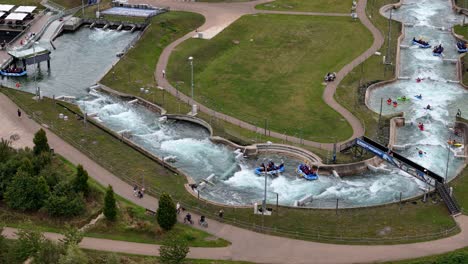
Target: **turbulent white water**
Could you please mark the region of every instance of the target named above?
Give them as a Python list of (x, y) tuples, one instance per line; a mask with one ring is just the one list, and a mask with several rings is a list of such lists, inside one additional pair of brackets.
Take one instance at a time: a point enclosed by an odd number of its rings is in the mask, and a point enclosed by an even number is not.
[[(402, 22), (414, 24), (414, 27), (405, 27), (406, 35), (402, 41), (402, 45), (410, 45), (410, 49), (401, 49), (401, 63), (400, 76), (410, 77), (410, 80), (400, 80), (375, 91), (370, 94), (369, 104), (374, 111), (380, 111), (380, 98), (384, 99), (383, 114), (389, 114), (399, 112), (404, 112), (408, 125), (398, 129), (397, 145), (412, 145), (401, 153), (416, 162), (445, 177), (447, 158), (449, 156), (448, 178), (453, 178), (463, 161), (455, 158), (449, 152), (446, 142), (450, 139), (463, 140), (455, 135), (449, 127), (455, 120), (455, 114), (459, 108), (465, 116), (468, 111), (468, 92), (458, 84), (447, 82), (453, 80), (457, 80), (455, 64), (446, 61), (432, 54), (432, 49), (422, 49), (411, 45), (412, 38), (425, 37), (433, 46), (441, 44), (445, 47), (444, 54), (444, 59), (457, 59), (459, 55), (456, 50), (456, 40), (448, 31), (454, 24), (461, 23), (460, 17), (452, 12), (449, 0), (433, 0), (415, 1), (405, 1), (401, 8), (393, 12), (393, 18)], [(384, 102), (389, 98), (394, 100), (402, 95), (412, 99), (408, 102), (399, 102), (398, 107), (389, 106)], [(420, 131), (416, 125), (420, 122), (425, 125), (424, 131)], [(426, 152), (421, 158), (418, 154), (418, 148)], [(423, 109), (428, 105), (432, 106), (432, 110)], [(416, 78), (424, 78), (420, 83), (416, 82)], [(414, 96), (422, 94), (422, 100), (418, 99)]]
[[(214, 186), (209, 186), (201, 191), (201, 197), (227, 204), (249, 204), (263, 200), (265, 178), (254, 175), (253, 171), (260, 163), (271, 159), (277, 162), (284, 160), (286, 172), (275, 178), (267, 178), (268, 201), (274, 203), (278, 194), (280, 204), (289, 205), (307, 195), (313, 194), (313, 200), (306, 206), (327, 208), (334, 207), (338, 198), (340, 207), (352, 207), (374, 205), (397, 201), (401, 194), (403, 198), (411, 197), (422, 193), (421, 189), (425, 184), (401, 171), (388, 167), (390, 173), (367, 173), (341, 179), (333, 176), (322, 176), (316, 181), (307, 181), (296, 176), (295, 169), (301, 161), (278, 155), (261, 155), (255, 159), (237, 160), (232, 149), (211, 143), (207, 130), (191, 123), (170, 121), (161, 124), (158, 115), (138, 105), (130, 105), (118, 99), (92, 91), (89, 95), (78, 102), (84, 112), (97, 114), (97, 118), (114, 131), (128, 131), (132, 136), (132, 140), (159, 157), (176, 156), (178, 160), (174, 165), (185, 172), (197, 182), (215, 173)], [(427, 129), (421, 133), (414, 124), (398, 130), (398, 145), (408, 144), (413, 146), (405, 150), (402, 154), (444, 176), (447, 151), (445, 143), (451, 132), (447, 128), (447, 122), (453, 121), (454, 112), (459, 108), (465, 113), (467, 109), (467, 94), (458, 84), (448, 84), (446, 80), (456, 80), (455, 68), (453, 64), (443, 62), (440, 58), (432, 56), (431, 51), (412, 47), (401, 51), (401, 76), (409, 76), (412, 80), (396, 82), (376, 91), (371, 94), (370, 105), (373, 110), (380, 109), (380, 98), (394, 98), (404, 95), (413, 98), (410, 102), (402, 103), (396, 108), (384, 106), (384, 114), (404, 111), (407, 119), (413, 123), (424, 122)], [(114, 54), (131, 39), (126, 33), (85, 29), (73, 34), (61, 36), (57, 41), (58, 50), (52, 53), (52, 71), (58, 69), (47, 78), (38, 74), (40, 87), (47, 87), (46, 94), (84, 95), (84, 89), (93, 83), (115, 59)], [(407, 29), (404, 44), (410, 44), (412, 37), (422, 35), (430, 40), (433, 45), (441, 42), (445, 47), (446, 58), (456, 58), (455, 41), (448, 31), (439, 30), (440, 26), (447, 28), (460, 19), (452, 13), (448, 0), (408, 1), (398, 10), (394, 11), (393, 18), (416, 25)], [(453, 175), (462, 162), (451, 157), (449, 176)], [(110, 51), (102, 58), (98, 47), (109, 47)], [(417, 155), (416, 146), (427, 153), (421, 158)], [(430, 103), (435, 109), (430, 111), (422, 109)], [(426, 78), (421, 84), (414, 81), (417, 77)], [(423, 94), (423, 100), (416, 100), (413, 95)], [(29, 77), (27, 89), (33, 91)], [(71, 49), (62, 50), (65, 45)], [(78, 69), (72, 65), (79, 64)]]

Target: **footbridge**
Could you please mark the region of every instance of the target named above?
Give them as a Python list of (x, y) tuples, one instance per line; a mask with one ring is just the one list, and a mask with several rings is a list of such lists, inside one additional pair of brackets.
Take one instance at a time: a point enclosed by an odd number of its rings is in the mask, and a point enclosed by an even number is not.
[(452, 215), (456, 215), (461, 212), (460, 208), (454, 197), (450, 192), (447, 185), (445, 183), (445, 178), (397, 153), (365, 136), (364, 137), (355, 139), (354, 146), (359, 147), (372, 153), (394, 166), (402, 170), (424, 182), (435, 189), (443, 200)]

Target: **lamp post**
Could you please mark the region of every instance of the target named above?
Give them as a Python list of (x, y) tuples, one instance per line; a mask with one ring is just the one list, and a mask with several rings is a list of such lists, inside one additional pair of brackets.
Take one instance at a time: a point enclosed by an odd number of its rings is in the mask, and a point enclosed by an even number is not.
[(447, 142), (447, 160), (446, 165), (445, 178), (445, 182), (447, 182), (448, 176), (449, 161), (450, 157), (450, 146)]
[(194, 95), (194, 79), (193, 62), (194, 59), (191, 55), (188, 59), (189, 61), (190, 67), (191, 65), (191, 97), (193, 101)]
[[(267, 191), (267, 170), (265, 167), (264, 173), (265, 177), (264, 188), (264, 197), (262, 205), (262, 215), (264, 215), (266, 211), (266, 207)], [(268, 140), (267, 145), (266, 154), (269, 146), (273, 143), (269, 141)]]
[[(39, 98), (40, 100), (40, 91), (38, 87), (37, 86), (37, 70), (36, 73), (34, 75), (34, 83), (36, 90), (38, 100)], [(33, 42), (32, 49), (33, 47), (33, 65), (34, 63), (35, 67), (37, 67), (36, 63), (36, 59), (35, 46), (39, 44), (39, 42)]]

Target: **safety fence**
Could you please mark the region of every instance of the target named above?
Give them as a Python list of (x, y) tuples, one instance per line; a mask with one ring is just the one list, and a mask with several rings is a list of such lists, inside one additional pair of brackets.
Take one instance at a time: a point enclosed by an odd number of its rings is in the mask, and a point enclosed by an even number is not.
[[(196, 198), (187, 192), (173, 195), (174, 200), (179, 201), (182, 207), (192, 212), (212, 218), (216, 218), (217, 213), (222, 208), (225, 212), (224, 218), (218, 219), (226, 223), (257, 232), (300, 239), (339, 243), (364, 244), (383, 244), (406, 243), (440, 238), (456, 234), (461, 229), (456, 225), (436, 232), (426, 233), (419, 235), (370, 237), (365, 235), (361, 236), (348, 236), (344, 227), (341, 231), (333, 230), (326, 230), (320, 227), (315, 228), (305, 227), (299, 227), (295, 229), (288, 229), (274, 226), (276, 225), (281, 226), (279, 222), (275, 224), (276, 215), (280, 212), (287, 215), (289, 210), (296, 214), (299, 210), (305, 219), (308, 214), (314, 213), (307, 209), (297, 209), (284, 207), (280, 207), (275, 210), (272, 216), (264, 222), (264, 219), (260, 216), (252, 218), (247, 215), (253, 215), (252, 208), (248, 209), (242, 208), (217, 206)], [(93, 160), (132, 186), (136, 185), (142, 187), (143, 183), (138, 179), (127, 176), (125, 169), (117, 164), (113, 164), (99, 157), (99, 153), (90, 152), (82, 143), (78, 142), (65, 133), (56, 128), (50, 120), (44, 120), (39, 113), (35, 112), (26, 105), (22, 104), (20, 100), (10, 93), (8, 93), (9, 97), (21, 108), (32, 117), (35, 121), (48, 127), (59, 136)], [(347, 210), (337, 210), (336, 217), (361, 217), (366, 214), (365, 222), (370, 224), (374, 221), (371, 209), (349, 209)], [(159, 197), (163, 192), (168, 190), (162, 186), (145, 186), (146, 193), (155, 197)], [(369, 230), (364, 226), (359, 227), (362, 228), (362, 234), (369, 234)], [(269, 205), (269, 207), (274, 207), (274, 205)]]

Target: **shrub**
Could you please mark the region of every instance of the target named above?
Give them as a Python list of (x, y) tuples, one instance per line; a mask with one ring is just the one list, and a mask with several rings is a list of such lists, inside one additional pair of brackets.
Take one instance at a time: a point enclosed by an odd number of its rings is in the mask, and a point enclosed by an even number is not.
[(76, 175), (73, 181), (73, 186), (75, 190), (77, 193), (81, 192), (86, 196), (87, 196), (89, 191), (88, 180), (88, 174), (86, 170), (85, 171), (83, 167), (80, 163), (80, 165), (78, 165)]
[(174, 237), (170, 237), (160, 248), (160, 262), (166, 264), (178, 264), (183, 262), (189, 252), (189, 248), (187, 244), (184, 240), (178, 239)]
[(167, 193), (163, 193), (160, 198), (159, 200), (159, 204), (156, 216), (159, 224), (164, 230), (170, 230), (176, 224), (177, 220), (177, 214), (176, 207), (173, 202), (171, 197)]
[(42, 152), (50, 152), (50, 148), (48, 144), (47, 135), (46, 137), (46, 132), (41, 128), (35, 135), (33, 139), (34, 145), (33, 151), (34, 155), (38, 155)]
[(47, 184), (43, 177), (34, 177), (20, 170), (19, 170), (13, 178), (11, 182), (6, 189), (4, 196), (8, 206), (13, 209), (26, 210), (36, 210), (40, 209), (43, 205), (49, 194), (49, 189)]
[(105, 217), (110, 221), (114, 221), (116, 218), (117, 212), (116, 203), (113, 190), (111, 185), (109, 185), (106, 192), (103, 211)]

